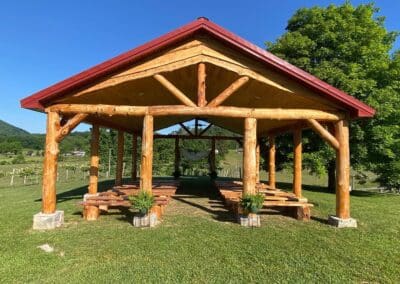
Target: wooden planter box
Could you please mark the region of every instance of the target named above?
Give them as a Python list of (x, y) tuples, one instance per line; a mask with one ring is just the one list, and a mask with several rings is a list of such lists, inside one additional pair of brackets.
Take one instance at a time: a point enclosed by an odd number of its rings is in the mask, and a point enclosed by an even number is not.
[(252, 212), (251, 214), (245, 215), (240, 215), (239, 218), (239, 222), (241, 226), (250, 227), (260, 227), (261, 225), (260, 220), (260, 216), (257, 214), (253, 214)]
[(133, 226), (138, 227), (154, 227), (157, 223), (157, 215), (154, 213), (148, 213), (150, 214), (142, 215), (135, 215), (133, 218)]

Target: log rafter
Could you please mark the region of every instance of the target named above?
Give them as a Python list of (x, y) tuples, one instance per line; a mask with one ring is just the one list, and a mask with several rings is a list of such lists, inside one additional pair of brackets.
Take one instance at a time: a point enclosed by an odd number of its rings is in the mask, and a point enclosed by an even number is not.
[(220, 105), (233, 94), (240, 88), (249, 81), (249, 77), (245, 76), (244, 76), (242, 77), (241, 77), (236, 80), (223, 91), (218, 95), (210, 102), (206, 105), (209, 107), (216, 107)]
[(163, 75), (157, 74), (153, 76), (161, 85), (162, 85), (172, 94), (180, 101), (185, 105), (193, 107), (194, 107), (198, 106), (191, 100), (181, 91), (171, 82), (166, 78)]
[(182, 122), (178, 124), (191, 136), (195, 136), (194, 135), (190, 130), (191, 129), (187, 128)]
[(199, 135), (197, 136), (201, 136), (209, 130), (213, 125), (212, 123), (209, 123), (209, 125), (200, 131)]

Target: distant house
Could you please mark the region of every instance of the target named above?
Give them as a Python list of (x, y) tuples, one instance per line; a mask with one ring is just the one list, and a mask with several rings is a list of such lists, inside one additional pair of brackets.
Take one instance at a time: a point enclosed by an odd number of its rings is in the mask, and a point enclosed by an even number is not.
[(71, 154), (72, 156), (77, 157), (85, 157), (86, 153), (85, 151), (72, 151)]

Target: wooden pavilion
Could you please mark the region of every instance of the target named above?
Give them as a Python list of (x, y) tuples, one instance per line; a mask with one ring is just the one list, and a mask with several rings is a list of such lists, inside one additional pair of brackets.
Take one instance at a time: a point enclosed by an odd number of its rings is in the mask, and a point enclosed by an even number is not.
[[(243, 192), (255, 193), (258, 176), (259, 142), (262, 137), (269, 141), (269, 186), (275, 188), (275, 137), (281, 133), (292, 132), (294, 140), (294, 168), (293, 191), (296, 196), (301, 196), (301, 158), (302, 152), (301, 135), (303, 129), (311, 128), (336, 150), (337, 183), (336, 188), (336, 218), (340, 221), (350, 220), (349, 177), (350, 173), (349, 148), (349, 120), (374, 116), (374, 110), (360, 101), (226, 30), (205, 18), (199, 18), (191, 23), (47, 88), (22, 100), (21, 105), (25, 108), (47, 113), (47, 130), (43, 173), (42, 208), (39, 219), (48, 220), (47, 229), (59, 226), (62, 222), (62, 212), (56, 211), (56, 185), (58, 145), (78, 124), (84, 122), (92, 125), (91, 162), (89, 193), (97, 194), (98, 168), (99, 126), (119, 130), (116, 184), (122, 184), (122, 152), (124, 133), (133, 134), (133, 144), (136, 148), (138, 135), (142, 138), (140, 182), (140, 189), (152, 191), (152, 167), (154, 131), (192, 119), (203, 119), (213, 124), (243, 135)], [(206, 129), (192, 136), (205, 138)], [(136, 166), (133, 166), (132, 176), (136, 179)]]

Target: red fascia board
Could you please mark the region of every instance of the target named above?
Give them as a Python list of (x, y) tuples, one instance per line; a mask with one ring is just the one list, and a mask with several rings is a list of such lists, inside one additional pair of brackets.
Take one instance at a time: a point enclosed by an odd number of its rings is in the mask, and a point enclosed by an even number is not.
[(250, 55), (256, 59), (295, 79), (299, 82), (317, 91), (327, 95), (327, 98), (340, 103), (350, 110), (353, 117), (371, 117), (376, 113), (374, 109), (351, 96), (313, 76), (302, 69), (298, 68), (234, 34), (204, 18), (201, 18), (145, 44), (102, 63), (56, 84), (20, 101), (23, 108), (37, 109), (42, 110), (45, 103), (64, 94), (69, 91), (80, 88), (116, 71), (170, 45), (181, 41), (199, 31), (203, 30), (249, 56)]

